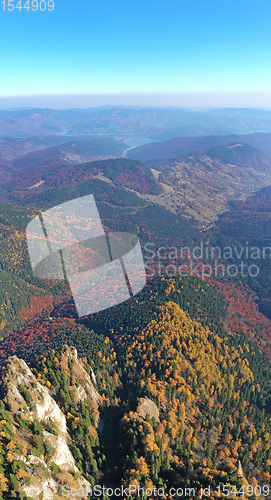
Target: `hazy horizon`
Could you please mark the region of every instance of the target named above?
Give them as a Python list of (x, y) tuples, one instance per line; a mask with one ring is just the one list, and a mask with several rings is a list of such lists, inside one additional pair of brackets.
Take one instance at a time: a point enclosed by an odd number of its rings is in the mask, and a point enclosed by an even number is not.
[(245, 108), (263, 110), (271, 110), (271, 92), (261, 93), (219, 93), (212, 92), (208, 93), (155, 94), (108, 94), (86, 95), (39, 95), (0, 97), (0, 110), (28, 109), (39, 108), (43, 109), (47, 108), (54, 109), (85, 109), (95, 107), (117, 106), (132, 107), (142, 107), (187, 109), (193, 111), (206, 111), (218, 108), (235, 108), (240, 109)]

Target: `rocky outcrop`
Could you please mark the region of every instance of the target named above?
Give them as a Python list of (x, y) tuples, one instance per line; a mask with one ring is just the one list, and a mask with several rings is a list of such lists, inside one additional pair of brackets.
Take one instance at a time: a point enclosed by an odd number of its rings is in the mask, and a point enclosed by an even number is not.
[(71, 373), (76, 377), (77, 385), (70, 386), (72, 390), (75, 403), (76, 402), (89, 398), (92, 402), (94, 406), (98, 407), (101, 400), (101, 398), (99, 394), (96, 390), (93, 384), (96, 384), (96, 379), (93, 370), (90, 368), (91, 375), (88, 374), (84, 367), (82, 362), (78, 360), (77, 351), (75, 347), (70, 347), (66, 345), (65, 348), (65, 352), (61, 356), (61, 362), (62, 366), (68, 368), (69, 360), (72, 360)]
[(159, 421), (159, 410), (155, 403), (153, 401), (146, 397), (143, 398), (140, 398), (139, 401), (136, 411), (136, 413), (140, 416), (145, 419), (147, 414), (150, 418), (154, 417), (156, 421)]
[[(41, 384), (36, 378), (25, 362), (14, 355), (7, 360), (2, 371), (1, 389), (4, 401), (14, 419), (13, 427), (17, 435), (21, 432), (15, 421), (16, 416), (29, 422), (37, 421), (43, 425), (43, 438), (55, 449), (53, 456), (47, 457), (24, 453), (16, 456), (16, 460), (22, 460), (25, 464), (31, 478), (31, 484), (25, 484), (19, 489), (35, 500), (39, 500), (42, 494), (43, 500), (55, 500), (63, 498), (59, 493), (60, 489), (63, 485), (69, 485), (69, 489), (74, 488), (72, 492), (82, 491), (82, 487), (89, 489), (90, 485), (80, 474), (68, 445), (71, 439), (67, 431), (66, 418), (64, 413), (50, 394), (49, 388)], [(77, 357), (76, 349), (68, 348), (60, 360), (65, 366), (72, 357), (72, 372), (78, 382), (76, 386), (77, 392), (77, 400), (83, 400), (87, 397), (92, 399), (93, 403), (98, 406), (100, 397), (94, 387), (90, 377)], [(61, 474), (52, 477), (50, 467), (52, 463), (61, 470)], [(55, 434), (49, 432), (52, 421), (59, 432)], [(64, 495), (68, 498), (85, 498), (82, 494), (76, 495)], [(24, 433), (24, 438), (26, 442), (33, 439)]]

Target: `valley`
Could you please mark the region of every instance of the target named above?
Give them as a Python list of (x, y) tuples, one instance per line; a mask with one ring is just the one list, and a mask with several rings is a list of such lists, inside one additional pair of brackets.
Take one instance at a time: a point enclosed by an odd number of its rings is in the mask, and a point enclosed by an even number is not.
[[(263, 259), (262, 247), (271, 248), (271, 147), (269, 114), (254, 110), (193, 112), (155, 109), (94, 109), (81, 111), (20, 111), (12, 122), (1, 111), (0, 124), (11, 136), (0, 138), (0, 313), (0, 414), (0, 500), (22, 499), (53, 500), (87, 498), (87, 492), (99, 484), (105, 488), (128, 488), (127, 498), (155, 499), (158, 495), (135, 495), (136, 488), (160, 489), (169, 500), (214, 499), (230, 485), (228, 499), (270, 499), (271, 459), (271, 370), (271, 250)], [(26, 225), (42, 211), (93, 193), (105, 232), (130, 232), (139, 236), (147, 275), (147, 284), (139, 293), (120, 305), (78, 319), (68, 280), (43, 280), (33, 275), (26, 242)], [(258, 274), (201, 274), (201, 270), (215, 265), (215, 259), (222, 266), (258, 265)], [(148, 135), (161, 141), (128, 149), (122, 135), (124, 128), (127, 134)], [(191, 263), (199, 268), (199, 273), (171, 271)], [(231, 257), (217, 255), (219, 249), (233, 249)], [(173, 488), (183, 490), (181, 495), (169, 493)], [(259, 132), (260, 117), (267, 132)], [(184, 135), (163, 140), (181, 130)], [(260, 249), (260, 258), (252, 257), (256, 247)], [(217, 254), (206, 253), (207, 248), (216, 248)], [(194, 252), (202, 247), (206, 250), (201, 256)], [(174, 251), (180, 248), (186, 249), (181, 256)], [(42, 126), (47, 133), (39, 136)], [(211, 493), (202, 495), (202, 488)]]

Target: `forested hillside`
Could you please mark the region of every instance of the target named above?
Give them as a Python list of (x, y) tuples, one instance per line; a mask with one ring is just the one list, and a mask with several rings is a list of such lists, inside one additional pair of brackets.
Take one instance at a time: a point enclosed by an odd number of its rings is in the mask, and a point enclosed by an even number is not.
[(271, 183), (271, 157), (260, 150), (243, 142), (234, 141), (224, 146), (219, 146), (212, 149), (207, 149), (199, 154), (187, 155), (161, 160), (153, 160), (148, 162), (159, 181), (169, 192), (168, 197), (163, 199), (164, 205), (167, 209), (190, 218), (194, 217), (200, 221), (204, 221), (206, 226), (208, 222), (226, 210), (231, 200), (238, 199), (242, 200), (254, 191), (267, 186)]
[(212, 244), (224, 246), (224, 244), (236, 245), (240, 248), (248, 248), (249, 263), (257, 264), (259, 271), (257, 276), (244, 278), (251, 288), (257, 294), (260, 311), (269, 318), (271, 317), (270, 300), (271, 272), (271, 230), (270, 222), (271, 206), (271, 190), (269, 186), (256, 192), (245, 201), (232, 201), (227, 211), (219, 217), (215, 228), (211, 230), (212, 234), (211, 238)]
[[(154, 249), (163, 246), (163, 252), (174, 245), (182, 245), (188, 249), (200, 244), (200, 235), (196, 224), (121, 188), (99, 179), (34, 194), (30, 208), (0, 202), (1, 299), (1, 335), (0, 348), (1, 370), (1, 448), (0, 491), (3, 499), (19, 498), (48, 499), (74, 498), (70, 488), (76, 488), (78, 498), (84, 498), (87, 489), (99, 484), (108, 488), (128, 488), (127, 498), (155, 498), (155, 493), (134, 494), (137, 486), (152, 492), (159, 488), (170, 498), (215, 498), (224, 492), (228, 498), (269, 498), (269, 484), (271, 476), (271, 416), (270, 357), (271, 321), (257, 310), (255, 297), (244, 280), (210, 276), (206, 281), (194, 276), (165, 277), (156, 272), (149, 276), (147, 286), (137, 295), (122, 304), (79, 320), (67, 282), (41, 280), (33, 276), (26, 246), (25, 228), (38, 211), (93, 192), (105, 230), (129, 230), (139, 235), (142, 246), (151, 241)], [(229, 244), (226, 226), (205, 235), (210, 244)], [(112, 172), (116, 173), (116, 162), (106, 162), (108, 180)], [(260, 212), (267, 206), (256, 198)], [(157, 254), (151, 268), (157, 271)], [(204, 258), (197, 261), (200, 266), (207, 262)], [(174, 494), (172, 488), (183, 492), (178, 495)], [(99, 497), (107, 500), (109, 495), (104, 494)]]
[(270, 133), (259, 133), (240, 135), (233, 134), (229, 135), (212, 135), (200, 137), (184, 137), (182, 136), (160, 142), (156, 142), (151, 144), (145, 144), (136, 148), (133, 148), (128, 154), (129, 158), (136, 159), (143, 161), (148, 161), (168, 158), (173, 158), (178, 156), (198, 153), (213, 148), (229, 144), (235, 142), (245, 143), (261, 149), (267, 154), (271, 154), (270, 141)]
[[(54, 491), (54, 498), (73, 487), (78, 492), (84, 477), (90, 487), (99, 484), (108, 488), (126, 488), (161, 489), (173, 499), (175, 494), (168, 494), (171, 488), (183, 488), (182, 498), (201, 497), (201, 488), (210, 488), (203, 498), (214, 498), (219, 491), (229, 491), (228, 498), (245, 498), (268, 497), (268, 485), (271, 476), (270, 421), (271, 404), (270, 383), (270, 360), (257, 344), (244, 335), (230, 333), (223, 324), (226, 312), (226, 301), (213, 288), (194, 277), (181, 280), (160, 280), (133, 300), (133, 305), (123, 303), (120, 310), (113, 308), (85, 321), (85, 326), (76, 326), (84, 335), (74, 336), (68, 329), (64, 338), (61, 328), (54, 339), (63, 345), (53, 350), (53, 342), (41, 348), (41, 338), (30, 356), (33, 346), (29, 344), (27, 356), (32, 373), (15, 356), (3, 364), (1, 379), (3, 397), (1, 426), (2, 456), (1, 484), (2, 498), (12, 498), (22, 492), (38, 499), (37, 475), (43, 483), (48, 478), (45, 498), (49, 498), (48, 490)], [(70, 437), (65, 438), (77, 468), (60, 459), (58, 436), (63, 435), (63, 429), (54, 416), (60, 410)], [(45, 391), (54, 399), (59, 409), (46, 415)], [(79, 363), (73, 348), (65, 347), (65, 340), (69, 345), (76, 344), (83, 357)]]
[[(41, 155), (41, 165), (32, 166), (27, 157), (19, 160), (23, 165), (25, 161), (28, 168), (22, 169), (18, 169), (11, 173), (9, 180), (3, 183), (3, 189), (5, 194), (3, 198), (8, 201), (30, 204), (35, 197), (42, 194), (46, 197), (48, 190), (57, 189), (79, 185), (97, 178), (112, 186), (121, 187), (143, 194), (158, 195), (162, 194), (163, 190), (160, 184), (154, 177), (150, 168), (140, 162), (123, 158), (110, 159), (102, 161), (83, 162), (75, 161), (76, 154), (68, 159), (70, 161), (64, 161), (60, 158), (54, 156), (46, 160)], [(19, 164), (16, 164), (13, 169), (17, 168)], [(37, 160), (33, 158), (33, 164)]]

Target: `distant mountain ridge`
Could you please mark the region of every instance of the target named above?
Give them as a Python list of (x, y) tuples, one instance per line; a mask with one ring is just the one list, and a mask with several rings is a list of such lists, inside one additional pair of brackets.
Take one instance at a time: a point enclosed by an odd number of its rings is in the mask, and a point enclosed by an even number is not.
[(66, 142), (62, 139), (55, 137), (38, 137), (34, 138), (19, 139), (9, 138), (0, 139), (0, 181), (4, 183), (19, 175), (23, 171), (33, 168), (36, 176), (38, 169), (43, 169), (52, 167), (56, 170), (63, 167), (80, 163), (121, 156), (126, 148), (126, 144), (122, 141), (104, 137), (83, 139)]
[(82, 163), (88, 161), (108, 158), (114, 156), (121, 156), (126, 146), (124, 143), (110, 138), (102, 138), (76, 141), (76, 140), (62, 143), (56, 146), (52, 146), (36, 152), (33, 152), (21, 158), (15, 159), (12, 163), (17, 170), (28, 169), (34, 166), (35, 168), (44, 167), (53, 163), (57, 166), (57, 164), (71, 164)]
[(233, 142), (233, 143), (207, 150), (205, 153), (208, 157), (212, 158), (217, 159), (228, 165), (234, 165), (240, 168), (244, 168), (253, 167), (256, 171), (267, 172), (269, 175), (271, 171), (271, 157), (261, 150), (252, 146), (248, 144), (244, 143)]
[(271, 112), (263, 110), (230, 108), (205, 111), (197, 111), (186, 109), (178, 109), (155, 107), (144, 107), (107, 106), (94, 108), (61, 110), (47, 109), (38, 109), (0, 110), (0, 136), (22, 137), (37, 136), (47, 136), (63, 134), (70, 134), (74, 135), (83, 134), (131, 134), (152, 135), (168, 132), (173, 129), (184, 127), (186, 136), (190, 127), (209, 127), (214, 130), (221, 130), (225, 133), (249, 134), (255, 132), (271, 132)]
[(238, 142), (245, 143), (263, 150), (266, 153), (271, 155), (271, 133), (256, 133), (258, 134), (240, 135), (213, 136), (191, 137), (180, 137), (161, 142), (146, 144), (130, 150), (126, 153), (127, 157), (140, 160), (146, 162), (159, 159), (170, 158), (192, 154), (199, 153), (212, 148)]
[[(215, 135), (229, 135), (229, 131), (228, 128), (223, 129), (218, 127), (204, 126), (184, 126), (186, 127), (181, 127), (170, 129), (164, 132), (159, 132), (151, 136), (151, 139), (156, 142), (161, 142), (172, 139), (180, 137), (197, 137)], [(232, 132), (238, 134), (238, 130), (232, 130)]]
[(57, 146), (61, 144), (64, 146), (70, 142), (84, 142), (89, 144), (89, 147), (102, 146), (109, 148), (111, 146), (116, 148), (117, 144), (121, 144), (121, 140), (116, 140), (111, 137), (78, 135), (77, 137), (66, 135), (50, 135), (46, 136), (36, 136), (16, 138), (17, 137), (0, 137), (0, 159), (11, 161), (26, 156), (31, 153), (43, 150)]

